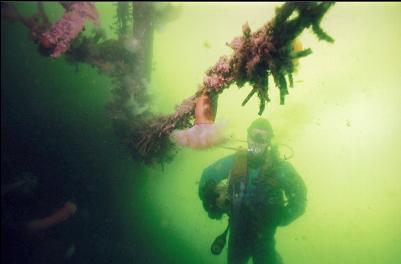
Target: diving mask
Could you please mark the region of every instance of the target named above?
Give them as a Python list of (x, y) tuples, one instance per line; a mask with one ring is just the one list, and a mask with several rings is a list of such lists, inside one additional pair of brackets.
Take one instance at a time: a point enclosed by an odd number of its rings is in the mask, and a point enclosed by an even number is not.
[(248, 151), (254, 155), (260, 155), (264, 153), (270, 147), (271, 143), (271, 138), (269, 134), (266, 131), (258, 129), (253, 129), (248, 135)]

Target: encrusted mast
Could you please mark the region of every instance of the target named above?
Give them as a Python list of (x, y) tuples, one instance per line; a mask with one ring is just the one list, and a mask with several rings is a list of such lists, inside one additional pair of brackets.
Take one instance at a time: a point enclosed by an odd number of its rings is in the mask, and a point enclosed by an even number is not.
[(106, 39), (105, 32), (98, 27), (93, 37), (81, 34), (85, 21), (91, 21), (96, 27), (99, 23), (99, 18), (94, 4), (90, 2), (62, 2), (65, 12), (64, 16), (52, 25), (45, 14), (43, 6), (39, 1), (37, 12), (31, 17), (22, 17), (12, 3), (1, 3), (2, 17), (23, 23), (29, 30), (31, 39), (38, 43), (42, 54), (56, 58), (64, 54), (67, 61), (74, 64), (85, 63), (97, 68), (100, 73), (110, 76), (113, 82), (113, 99), (109, 107), (109, 113), (118, 137), (126, 144), (133, 159), (149, 164), (169, 162), (176, 152), (175, 144), (179, 144), (195, 148), (204, 148), (222, 142), (221, 132), (224, 126), (214, 123), (217, 110), (218, 95), (233, 84), (240, 88), (249, 83), (252, 89), (241, 105), (245, 105), (254, 94), (259, 98), (259, 116), (263, 113), (269, 100), (269, 76), (273, 79), (280, 92), (280, 103), (284, 105), (289, 86), (293, 87), (293, 76), (299, 58), (309, 55), (313, 51), (303, 48), (297, 38), (306, 28), (311, 28), (320, 40), (335, 41), (320, 28), (320, 21), (334, 2), (289, 2), (276, 9), (275, 17), (253, 33), (247, 24), (243, 25), (243, 36), (235, 37), (228, 45), (234, 50), (230, 56), (223, 56), (211, 67), (206, 72), (204, 78), (194, 95), (182, 101), (171, 115), (159, 116), (149, 112), (150, 98), (147, 92), (151, 73), (153, 41), (153, 32), (158, 22), (166, 23), (171, 17), (175, 18), (179, 12), (169, 4), (162, 8), (156, 9), (153, 3), (138, 2), (126, 3), (117, 3), (115, 28), (119, 39)]
[[(186, 99), (176, 107), (176, 112), (171, 115), (153, 118), (137, 133), (141, 134), (138, 141), (134, 139), (131, 150), (141, 157), (144, 161), (150, 163), (157, 157), (165, 160), (171, 157), (172, 151), (169, 138), (173, 131), (190, 127), (195, 114), (195, 107), (200, 96), (204, 95), (215, 98), (234, 82), (240, 89), (248, 82), (253, 88), (241, 105), (245, 105), (253, 95), (257, 94), (260, 101), (259, 116), (265, 109), (266, 103), (270, 101), (268, 94), (269, 85), (268, 81), (270, 74), (280, 91), (280, 103), (284, 105), (285, 97), (288, 93), (288, 87), (293, 87), (293, 75), (299, 58), (309, 55), (312, 51), (308, 49), (302, 49), (295, 39), (307, 28), (312, 27), (313, 32), (317, 35), (318, 39), (331, 42), (335, 41), (321, 29), (320, 22), (326, 12), (335, 3), (331, 2), (295, 2), (285, 4), (276, 10), (276, 16), (269, 22), (253, 33), (246, 23), (243, 27), (243, 36), (234, 38), (228, 45), (235, 51), (230, 57), (222, 56), (215, 65), (208, 70), (197, 92), (192, 96)], [(186, 145), (191, 145), (188, 134), (182, 133)], [(181, 138), (177, 136), (174, 141), (179, 142)], [(210, 110), (216, 112), (216, 109)]]

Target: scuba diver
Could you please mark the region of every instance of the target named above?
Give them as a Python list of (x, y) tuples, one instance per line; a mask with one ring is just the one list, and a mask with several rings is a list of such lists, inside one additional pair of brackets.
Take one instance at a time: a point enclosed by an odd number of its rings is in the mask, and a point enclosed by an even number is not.
[(202, 174), (199, 186), (199, 196), (210, 219), (221, 219), (224, 214), (229, 215), (229, 222), (225, 231), (216, 238), (210, 249), (214, 255), (220, 254), (225, 244), (227, 233), (229, 233), (228, 250), (228, 264), (245, 264), (251, 257), (254, 264), (264, 263), (273, 264), (279, 264), (283, 261), (275, 249), (275, 234), (277, 227), (288, 225), (304, 213), (306, 205), (306, 188), (302, 179), (290, 163), (279, 156), (277, 146), (272, 144), (273, 130), (268, 120), (260, 118), (252, 122), (247, 131), (248, 150), (239, 149), (236, 153), (220, 159), (205, 169)]

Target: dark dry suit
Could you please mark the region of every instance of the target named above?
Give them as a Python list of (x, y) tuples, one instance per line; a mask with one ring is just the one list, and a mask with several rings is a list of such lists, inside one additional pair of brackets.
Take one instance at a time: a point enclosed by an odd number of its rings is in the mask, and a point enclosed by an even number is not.
[[(216, 185), (224, 179), (229, 179), (230, 202), (228, 201), (230, 210), (228, 213), (230, 217), (230, 233), (228, 245), (228, 263), (246, 263), (251, 256), (255, 264), (262, 263), (276, 264), (281, 262), (279, 255), (275, 252), (275, 241), (274, 237), (277, 226), (286, 226), (303, 214), (306, 204), (306, 188), (302, 179), (290, 163), (281, 159), (276, 155), (269, 159), (257, 161), (249, 159), (246, 151), (239, 151), (238, 153), (221, 159), (211, 165), (204, 170), (199, 185), (199, 195), (210, 218), (220, 219), (225, 212), (217, 206), (216, 201), (218, 195), (215, 191)], [(239, 193), (240, 197), (239, 202), (234, 202)], [(242, 189), (240, 186), (242, 181), (244, 185)]]

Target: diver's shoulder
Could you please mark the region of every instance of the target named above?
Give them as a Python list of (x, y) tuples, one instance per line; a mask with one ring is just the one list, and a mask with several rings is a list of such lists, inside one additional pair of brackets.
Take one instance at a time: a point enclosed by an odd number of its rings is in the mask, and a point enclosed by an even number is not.
[(295, 168), (293, 164), (287, 160), (281, 158), (276, 160), (275, 165), (276, 168), (279, 172), (285, 174), (283, 175), (287, 175), (297, 173)]
[(276, 162), (279, 166), (287, 168), (294, 168), (293, 164), (287, 160), (282, 158), (280, 158), (276, 160)]

